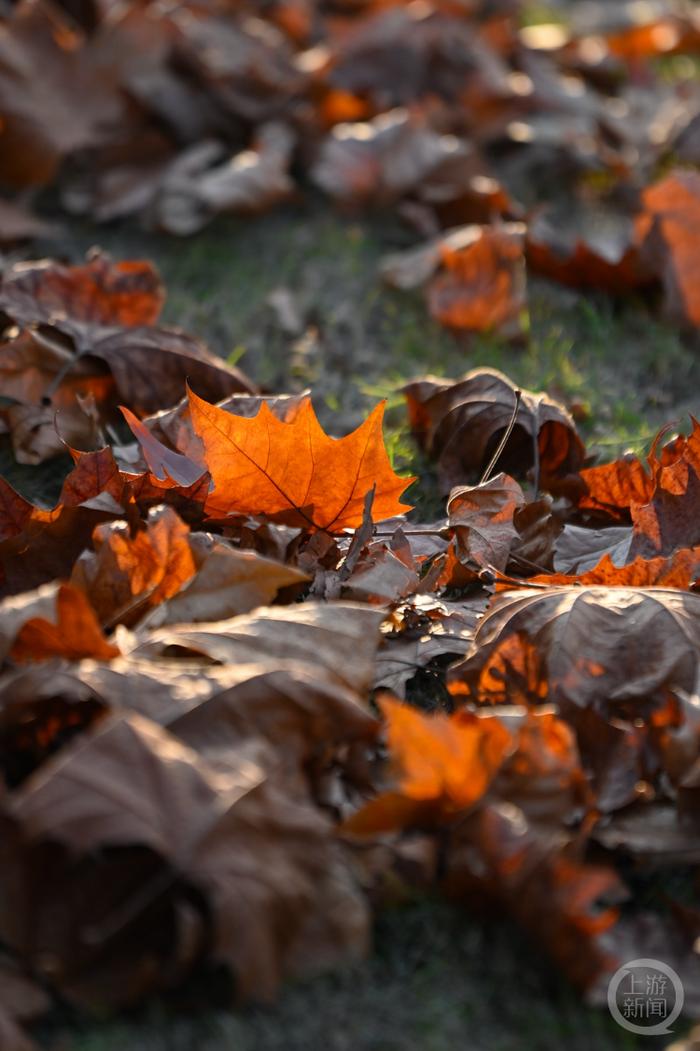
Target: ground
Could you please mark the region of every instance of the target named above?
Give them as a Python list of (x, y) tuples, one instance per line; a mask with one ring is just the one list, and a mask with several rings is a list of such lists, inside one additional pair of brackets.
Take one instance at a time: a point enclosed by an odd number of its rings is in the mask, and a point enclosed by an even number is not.
[[(520, 384), (552, 392), (575, 405), (590, 451), (610, 458), (628, 447), (642, 452), (661, 423), (686, 416), (700, 377), (700, 358), (672, 328), (653, 321), (644, 301), (614, 302), (603, 295), (574, 293), (543, 282), (533, 282), (529, 337), (520, 347), (489, 338), (458, 340), (430, 321), (419, 293), (400, 294), (383, 288), (376, 273), (381, 256), (404, 245), (406, 234), (387, 216), (341, 217), (313, 199), (253, 220), (220, 220), (192, 241), (175, 241), (129, 228), (71, 225), (70, 235), (39, 249), (76, 260), (95, 243), (119, 257), (151, 257), (159, 265), (170, 291), (164, 319), (197, 333), (271, 391), (313, 388), (315, 405), (324, 425), (338, 435), (352, 428), (381, 396), (389, 398), (388, 441), (396, 466), (423, 477), (414, 494), (420, 516), (441, 514), (428, 467), (411, 444), (398, 390), (404, 381), (429, 372), (455, 377), (481, 363), (501, 368)], [(165, 1004), (121, 1022), (72, 1018), (56, 1022), (45, 1034), (47, 1045), (63, 1051), (409, 1051), (515, 1051), (521, 1049), (604, 1051), (638, 1047), (636, 1038), (618, 1028), (605, 1011), (587, 1009), (525, 938), (507, 925), (423, 901), (380, 916), (374, 954), (368, 963), (286, 989), (276, 1007), (233, 1014), (208, 1007), (184, 1016)], [(3, 445), (0, 468), (23, 491), (48, 503), (57, 495), (66, 464), (56, 461), (31, 470), (17, 468)], [(287, 336), (279, 316), (290, 308), (301, 323), (298, 333)], [(648, 1038), (640, 1043), (652, 1050), (657, 1042)]]

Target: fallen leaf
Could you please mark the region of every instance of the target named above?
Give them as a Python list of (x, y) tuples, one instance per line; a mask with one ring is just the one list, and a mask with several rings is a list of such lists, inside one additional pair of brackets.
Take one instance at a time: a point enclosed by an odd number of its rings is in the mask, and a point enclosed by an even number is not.
[[(304, 799), (303, 790), (291, 779), (277, 783), (264, 764), (272, 760), (264, 749), (243, 749), (229, 755), (226, 766), (209, 766), (197, 753), (166, 731), (137, 715), (123, 715), (101, 722), (97, 729), (50, 760), (11, 797), (9, 811), (22, 830), (24, 846), (50, 838), (82, 856), (101, 848), (146, 845), (209, 895), (215, 921), (214, 957), (231, 964), (239, 996), (270, 997), (285, 972), (297, 973), (366, 951), (367, 910), (344, 867), (328, 821)], [(99, 970), (98, 959), (109, 959), (110, 938), (125, 938), (123, 926), (112, 932), (108, 914), (88, 917), (96, 936), (86, 940), (80, 954), (54, 930), (51, 945), (64, 993), (79, 1002), (122, 1003), (167, 981), (169, 968), (149, 968), (140, 963), (153, 948), (147, 936), (129, 945), (127, 960), (137, 978), (130, 988), (108, 988), (108, 969)], [(176, 877), (169, 877), (163, 887), (176, 897), (183, 894)], [(78, 808), (75, 804), (74, 776), (79, 776), (84, 787)], [(135, 911), (148, 930), (147, 901)], [(277, 924), (278, 909), (294, 917), (292, 924)], [(44, 906), (39, 902), (36, 920), (46, 933)], [(310, 953), (311, 927), (316, 935), (316, 951)], [(20, 943), (18, 947), (31, 957), (31, 948)], [(4, 923), (3, 935), (16, 944)], [(43, 897), (51, 903), (51, 888)], [(201, 925), (204, 916), (192, 917)]]
[(615, 565), (609, 554), (605, 554), (597, 565), (583, 573), (570, 575), (559, 573), (535, 576), (529, 579), (528, 584), (540, 583), (549, 586), (566, 586), (574, 584), (582, 586), (603, 585), (613, 587), (655, 587), (689, 589), (695, 583), (700, 572), (700, 548), (678, 550), (670, 557), (647, 559), (639, 557), (622, 566)]
[(447, 506), (448, 524), (455, 537), (455, 552), (460, 561), (481, 568), (490, 567), (505, 573), (512, 549), (519, 535), (514, 519), (515, 512), (525, 506), (525, 498), (521, 488), (515, 480), (504, 474), (499, 474), (489, 480), (473, 487), (456, 487), (450, 494)]
[(249, 214), (263, 211), (293, 195), (294, 184), (288, 172), (294, 145), (294, 135), (288, 126), (271, 123), (260, 127), (250, 148), (229, 157), (222, 143), (206, 142), (193, 146), (175, 161), (164, 175), (157, 198), (155, 210), (159, 225), (170, 234), (189, 235), (204, 227), (216, 214), (235, 213)]
[(521, 636), (534, 647), (543, 662), (551, 699), (585, 708), (590, 706), (604, 714), (624, 713), (633, 718), (659, 702), (667, 690), (693, 690), (698, 669), (700, 595), (662, 587), (643, 588), (588, 586), (502, 592), (479, 625), (469, 654), (449, 672), (449, 687), (454, 696), (472, 697), (481, 679), (481, 672), (497, 648), (512, 636)]
[(624, 566), (628, 561), (632, 535), (632, 526), (609, 527), (604, 529), (595, 529), (566, 523), (555, 543), (554, 568), (556, 572), (566, 574), (580, 574), (592, 569), (596, 566), (604, 555), (608, 555), (615, 566)]
[(700, 298), (697, 293), (700, 270), (700, 255), (697, 250), (697, 240), (700, 233), (700, 176), (696, 172), (676, 170), (643, 192), (642, 199), (644, 208), (637, 220), (636, 234), (644, 257), (663, 283), (666, 310), (671, 317), (679, 322), (695, 326), (700, 325)]
[(345, 822), (344, 831), (359, 835), (375, 834), (421, 822), (421, 817), (433, 813), (438, 821), (447, 814), (466, 809), (476, 803), (486, 791), (512, 746), (512, 737), (495, 717), (484, 718), (465, 712), (453, 716), (437, 715), (427, 716), (386, 696), (379, 703), (387, 723), (388, 744), (397, 772), (396, 788), (377, 797)]
[(292, 566), (287, 566), (250, 551), (240, 551), (202, 534), (193, 534), (191, 538), (197, 569), (191, 580), (157, 609), (148, 615), (148, 626), (153, 628), (173, 624), (221, 620), (249, 612), (272, 601), (283, 588), (303, 585), (308, 579), (307, 575)]
[[(430, 377), (414, 381), (403, 388), (407, 401), (411, 427), (421, 446), (438, 462), (441, 483), (446, 490), (457, 484), (468, 483), (486, 467), (512, 417), (515, 406), (515, 387), (505, 375), (493, 369), (475, 369), (458, 381), (440, 380)], [(562, 406), (545, 395), (523, 391), (513, 432), (499, 460), (499, 468), (511, 474), (521, 473), (534, 465), (536, 438), (541, 472), (548, 477), (566, 474), (582, 465), (584, 449), (572, 419)]]
[(526, 244), (527, 260), (532, 269), (552, 279), (576, 288), (591, 287), (619, 294), (633, 290), (651, 281), (651, 276), (642, 263), (635, 240), (633, 219), (618, 210), (597, 205), (580, 207), (568, 201), (564, 207), (543, 208), (528, 223)]
[(520, 316), (526, 306), (523, 242), (524, 228), (520, 223), (501, 227), (467, 227), (471, 235), (458, 248), (444, 242), (440, 249), (440, 267), (427, 288), (427, 303), (432, 316), (448, 327), (473, 331), (499, 331), (506, 335), (517, 334), (520, 330)]
[(130, 621), (134, 614), (138, 615), (176, 595), (194, 576), (197, 566), (189, 540), (189, 529), (169, 506), (151, 512), (143, 530), (131, 535), (125, 522), (103, 524), (95, 529), (92, 540), (94, 551), (86, 552), (75, 562), (70, 582), (86, 595), (100, 622), (111, 627), (124, 620)]
[(55, 657), (66, 657), (73, 660), (89, 657), (101, 660), (108, 660), (119, 655), (119, 648), (105, 639), (94, 611), (83, 593), (69, 584), (63, 584), (54, 588), (51, 597), (55, 605), (50, 615), (38, 615), (38, 611), (26, 619), (16, 634), (9, 656), (16, 662), (45, 660)]
[(433, 661), (442, 661), (449, 657), (455, 659), (464, 653), (472, 639), (479, 619), (487, 603), (486, 596), (452, 602), (425, 595), (415, 595), (392, 611), (386, 625), (394, 628), (394, 632), (386, 634), (378, 654), (375, 686), (385, 688), (397, 697), (404, 697), (407, 684), (419, 672), (429, 670)]
[(44, 4), (23, 4), (14, 9), (6, 23), (0, 50), (0, 110), (3, 114), (0, 176), (4, 183), (17, 187), (47, 185), (56, 177), (61, 160), (73, 153), (103, 141), (107, 127), (121, 124), (125, 116), (125, 101), (117, 91), (109, 66), (99, 67), (99, 49), (86, 48), (70, 23), (56, 10)]
[(446, 161), (451, 161), (461, 146), (454, 136), (441, 135), (414, 118), (404, 109), (396, 108), (380, 115), (369, 122), (345, 123), (336, 125), (323, 143), (311, 171), (314, 182), (327, 193), (343, 200), (380, 203), (394, 200), (423, 184)]
[(205, 472), (204, 468), (187, 457), (164, 446), (138, 418), (127, 408), (122, 406), (121, 411), (134, 436), (138, 441), (149, 469), (158, 481), (171, 481), (180, 486), (189, 486), (195, 484)]
[(33, 505), (14, 490), (4, 479), (0, 479), (0, 597), (4, 597), (34, 588), (49, 581), (68, 577), (76, 559), (83, 549), (89, 545), (93, 529), (98, 523), (120, 516), (123, 510), (111, 499), (95, 506), (67, 506), (60, 504), (52, 510), (44, 510)]
[(26, 264), (16, 264), (3, 272), (0, 288), (0, 306), (17, 324), (28, 325), (44, 322), (48, 324), (66, 318), (79, 322), (102, 326), (116, 325), (127, 326), (150, 325), (156, 323), (165, 299), (165, 291), (158, 273), (150, 262), (137, 260), (114, 263), (106, 254), (93, 253), (83, 265), (68, 266), (48, 260)]
[(358, 429), (343, 439), (330, 439), (320, 427), (309, 398), (290, 423), (282, 423), (263, 401), (255, 418), (246, 419), (228, 414), (190, 392), (190, 411), (194, 429), (204, 444), (206, 463), (212, 478), (214, 489), (207, 502), (208, 513), (214, 518), (236, 512), (274, 516), (275, 520), (313, 530), (336, 532), (361, 524), (366, 493), (374, 486), (373, 520), (378, 521), (408, 509), (398, 498), (413, 479), (401, 479), (391, 468), (382, 435), (383, 406), (378, 406)]

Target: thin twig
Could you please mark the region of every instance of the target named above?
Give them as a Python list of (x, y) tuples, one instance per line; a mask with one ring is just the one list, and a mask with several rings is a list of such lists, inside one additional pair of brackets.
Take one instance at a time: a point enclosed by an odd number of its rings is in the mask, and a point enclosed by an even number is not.
[(509, 423), (498, 445), (494, 454), (482, 475), (479, 484), (482, 485), (488, 481), (494, 468), (501, 456), (513, 430), (517, 417), (522, 396), (522, 391), (516, 388), (515, 393), (515, 402), (513, 412)]
[(553, 585), (531, 582), (526, 579), (522, 579), (514, 578), (506, 574), (489, 567), (488, 567), (494, 578), (494, 583), (504, 583), (513, 587), (522, 588), (541, 589), (550, 590)]
[[(396, 527), (401, 529), (402, 533), (406, 536), (436, 536), (445, 539), (449, 539), (452, 534), (448, 527), (435, 528), (429, 529), (404, 529), (401, 527)], [(396, 529), (390, 531), (386, 530), (375, 530), (374, 537), (379, 538), (390, 538), (395, 535)]]
[(538, 573), (548, 575), (553, 575), (554, 570), (550, 570), (536, 563), (517, 553), (511, 552), (509, 558), (523, 565), (536, 570)]
[(536, 403), (534, 415), (533, 442), (533, 448), (534, 500), (538, 499), (540, 479), (540, 464), (539, 441), (539, 412), (541, 401), (539, 398)]

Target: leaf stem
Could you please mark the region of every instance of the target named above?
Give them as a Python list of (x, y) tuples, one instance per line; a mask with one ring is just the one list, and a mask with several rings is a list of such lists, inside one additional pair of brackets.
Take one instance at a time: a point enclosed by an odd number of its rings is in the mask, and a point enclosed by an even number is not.
[(518, 389), (514, 390), (515, 402), (512, 415), (509, 423), (490, 461), (480, 479), (479, 484), (482, 485), (488, 481), (494, 468), (501, 456), (513, 430), (517, 417), (522, 396), (522, 391)]

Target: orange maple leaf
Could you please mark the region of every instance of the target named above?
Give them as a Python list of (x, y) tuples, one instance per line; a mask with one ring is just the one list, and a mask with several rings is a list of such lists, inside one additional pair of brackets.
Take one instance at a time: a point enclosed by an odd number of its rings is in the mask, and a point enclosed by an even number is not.
[(361, 525), (366, 494), (375, 486), (372, 519), (377, 522), (411, 509), (398, 499), (414, 478), (400, 478), (393, 470), (383, 441), (382, 424), (384, 404), (378, 405), (356, 431), (341, 439), (330, 438), (320, 426), (309, 398), (304, 401), (291, 422), (281, 422), (263, 401), (255, 418), (233, 416), (188, 391), (192, 426), (204, 444), (205, 460), (215, 486), (204, 508), (211, 518), (233, 513), (263, 514), (290, 525), (335, 533)]

